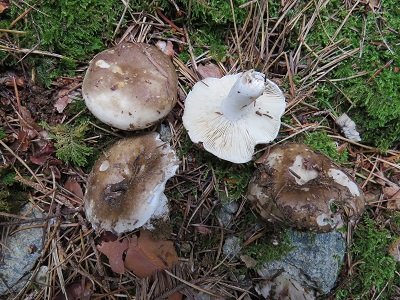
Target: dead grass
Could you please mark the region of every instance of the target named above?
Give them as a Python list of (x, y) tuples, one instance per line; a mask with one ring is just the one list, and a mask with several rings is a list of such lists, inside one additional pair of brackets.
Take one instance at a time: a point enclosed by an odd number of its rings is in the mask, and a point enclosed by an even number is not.
[[(180, 97), (177, 106), (164, 123), (170, 126), (172, 134), (172, 144), (177, 149), (189, 148), (181, 157), (181, 164), (178, 174), (168, 183), (167, 190), (171, 204), (172, 239), (176, 245), (184, 267), (165, 273), (170, 282), (163, 284), (167, 287), (155, 297), (154, 289), (163, 279), (158, 278), (152, 285), (148, 280), (139, 280), (130, 271), (119, 277), (111, 271), (105, 258), (101, 256), (96, 247), (99, 237), (87, 222), (82, 209), (82, 200), (64, 188), (59, 172), (66, 176), (74, 176), (84, 188), (87, 174), (80, 169), (68, 166), (60, 166), (58, 171), (53, 168), (48, 172), (41, 167), (35, 167), (28, 163), (26, 154), (20, 149), (11, 149), (5, 142), (0, 141), (4, 163), (15, 167), (18, 181), (31, 188), (29, 201), (46, 215), (42, 220), (42, 226), (46, 236), (44, 249), (31, 278), (37, 273), (42, 265), (48, 266), (49, 270), (46, 285), (29, 284), (11, 299), (51, 299), (73, 282), (86, 278), (91, 282), (95, 290), (93, 299), (131, 299), (137, 291), (137, 299), (161, 299), (172, 291), (184, 291), (189, 295), (197, 290), (232, 299), (244, 299), (253, 292), (238, 271), (244, 268), (241, 262), (227, 259), (222, 252), (223, 239), (230, 234), (241, 234), (245, 239), (245, 245), (253, 243), (264, 231), (251, 224), (240, 223), (252, 211), (243, 195), (239, 200), (239, 209), (235, 216), (231, 229), (224, 229), (216, 217), (216, 212), (220, 206), (217, 190), (221, 190), (221, 179), (216, 178), (215, 169), (218, 161), (206, 155), (205, 159), (198, 156), (202, 150), (187, 144), (187, 137), (181, 121), (186, 91), (200, 78), (197, 65), (212, 60), (207, 49), (199, 55), (194, 55), (190, 33), (187, 28), (180, 28), (165, 16), (131, 12), (133, 8), (124, 10), (131, 20), (124, 31), (115, 33), (117, 44), (125, 41), (153, 43), (160, 39), (169, 40), (176, 45), (189, 46), (190, 62), (182, 62), (177, 55), (172, 59), (179, 76)], [(272, 145), (295, 140), (306, 131), (325, 130), (337, 143), (339, 148), (347, 148), (350, 154), (351, 162), (348, 167), (366, 193), (373, 189), (379, 189), (392, 183), (390, 178), (394, 175), (399, 176), (400, 168), (397, 163), (400, 157), (400, 151), (391, 150), (384, 154), (372, 147), (351, 141), (341, 136), (333, 124), (333, 112), (327, 112), (323, 123), (308, 121), (309, 117), (324, 113), (314, 105), (312, 96), (316, 86), (320, 81), (329, 80), (329, 73), (349, 56), (358, 55), (361, 48), (347, 49), (334, 37), (329, 45), (318, 51), (311, 48), (305, 41), (310, 29), (319, 20), (319, 11), (329, 1), (323, 0), (301, 4), (297, 1), (284, 1), (285, 5), (278, 18), (268, 16), (268, 1), (250, 1), (246, 7), (249, 13), (243, 28), (235, 25), (228, 42), (230, 57), (223, 63), (217, 62), (223, 74), (232, 73), (250, 68), (258, 68), (279, 84), (287, 83), (286, 95), (287, 99), (286, 121), (279, 137)], [(2, 93), (14, 108), (13, 114), (5, 117), (8, 127), (17, 130), (23, 126), (24, 119), (19, 109), (27, 100), (18, 98), (18, 89), (14, 82), (15, 93)], [(30, 221), (18, 216), (0, 213), (3, 218), (3, 240), (15, 229), (15, 225)], [(387, 201), (382, 194), (368, 204), (369, 208), (377, 212), (387, 210)], [(300, 28), (295, 47), (289, 51), (284, 46), (296, 26)], [(6, 51), (59, 57), (59, 55), (30, 49), (12, 49), (8, 47)], [(347, 255), (347, 272), (351, 275), (355, 262)], [(353, 228), (349, 227), (347, 241), (351, 244)], [(294, 6), (303, 6), (296, 14), (290, 14)], [(174, 30), (173, 36), (165, 37), (164, 32)], [(242, 166), (234, 166), (231, 171), (240, 172)], [(269, 145), (259, 148), (258, 154), (268, 149)], [(306, 17), (305, 10), (313, 10), (312, 14)], [(295, 81), (293, 77), (302, 78)]]

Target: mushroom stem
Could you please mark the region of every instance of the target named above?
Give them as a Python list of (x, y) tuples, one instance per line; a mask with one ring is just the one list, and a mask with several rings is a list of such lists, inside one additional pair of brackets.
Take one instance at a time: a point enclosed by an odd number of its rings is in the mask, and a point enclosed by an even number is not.
[(221, 108), (221, 112), (225, 117), (231, 121), (236, 121), (242, 118), (244, 112), (244, 108), (255, 100), (262, 95), (265, 89), (265, 75), (259, 72), (252, 70), (250, 70), (243, 73), (240, 77), (235, 83), (231, 89), (227, 97), (222, 100)]

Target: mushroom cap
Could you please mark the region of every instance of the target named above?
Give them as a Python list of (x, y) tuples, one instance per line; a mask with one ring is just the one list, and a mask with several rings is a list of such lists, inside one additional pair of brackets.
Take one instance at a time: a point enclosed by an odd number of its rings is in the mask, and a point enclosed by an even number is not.
[(145, 135), (120, 140), (103, 153), (96, 162), (89, 176), (85, 196), (84, 206), (87, 218), (97, 230), (102, 229), (119, 233), (133, 230), (142, 226), (153, 217), (162, 217), (162, 213), (159, 208), (166, 206), (166, 199), (163, 193), (167, 180), (173, 176), (178, 168), (179, 162), (172, 148), (160, 140), (157, 133), (150, 133)]
[(203, 147), (209, 152), (222, 159), (230, 161), (234, 163), (244, 163), (250, 161), (254, 153), (254, 149), (257, 144), (267, 143), (275, 139), (279, 131), (281, 122), (280, 119), (284, 112), (286, 105), (284, 95), (277, 85), (271, 81), (266, 80), (266, 88), (263, 94), (259, 97), (251, 104), (243, 108), (243, 117), (236, 121), (232, 121), (226, 118), (221, 112), (221, 103), (228, 95), (235, 82), (245, 73), (239, 73), (234, 75), (227, 75), (221, 78), (207, 78), (195, 84), (185, 100), (185, 108), (183, 116), (183, 123), (191, 139), (195, 143), (202, 143)]
[(99, 120), (111, 126), (125, 130), (135, 130), (149, 127), (163, 118), (169, 113), (176, 103), (177, 97), (177, 75), (171, 60), (156, 47), (152, 45), (141, 43), (122, 43), (113, 48), (104, 51), (98, 54), (92, 59), (83, 81), (82, 90), (83, 97), (88, 108)]
[(288, 144), (275, 147), (258, 160), (257, 169), (249, 184), (247, 197), (253, 204), (263, 218), (270, 222), (284, 222), (295, 228), (312, 230), (318, 232), (329, 232), (344, 225), (347, 216), (351, 222), (357, 220), (362, 213), (365, 205), (363, 193), (357, 185), (345, 171), (334, 163), (326, 156), (316, 153), (303, 144)]

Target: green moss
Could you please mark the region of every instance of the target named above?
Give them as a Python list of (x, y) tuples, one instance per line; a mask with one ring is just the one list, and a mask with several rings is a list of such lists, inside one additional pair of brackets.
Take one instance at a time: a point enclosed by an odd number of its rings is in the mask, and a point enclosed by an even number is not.
[(256, 260), (257, 264), (256, 264), (255, 268), (257, 268), (268, 262), (281, 259), (283, 257), (294, 249), (292, 245), (287, 231), (284, 231), (277, 235), (281, 238), (277, 243), (272, 241), (270, 236), (266, 235), (259, 240), (255, 243), (250, 245), (244, 249), (244, 253), (249, 256)]
[(94, 151), (92, 147), (87, 146), (84, 141), (85, 135), (89, 128), (87, 122), (81, 122), (73, 126), (71, 125), (61, 124), (54, 126), (50, 126), (45, 123), (40, 123), (44, 128), (49, 131), (51, 138), (55, 140), (56, 153), (57, 157), (67, 163), (72, 163), (78, 166), (84, 166), (88, 164), (88, 158), (92, 156)]
[(0, 211), (10, 213), (17, 213), (23, 202), (26, 202), (28, 196), (24, 189), (15, 179), (15, 173), (11, 169), (3, 166), (0, 170)]
[[(381, 148), (385, 150), (400, 141), (400, 86), (396, 83), (400, 81), (400, 72), (396, 71), (400, 57), (400, 50), (397, 46), (400, 42), (400, 37), (392, 28), (400, 28), (400, 9), (395, 0), (382, 1), (382, 12), (374, 13), (368, 10), (355, 9), (349, 17), (340, 31), (335, 41), (342, 39), (342, 48), (354, 49), (360, 47), (360, 41), (363, 40), (363, 46), (361, 58), (358, 53), (340, 64), (329, 76), (329, 78), (348, 78), (362, 72), (366, 72), (365, 76), (343, 80), (335, 83), (336, 87), (330, 83), (325, 83), (318, 86), (316, 96), (321, 106), (331, 109), (336, 106), (339, 112), (347, 111), (357, 124), (364, 142)], [(307, 44), (316, 52), (331, 43), (331, 39), (343, 21), (347, 17), (348, 11), (344, 9), (342, 1), (335, 0), (329, 2), (325, 8), (321, 10), (319, 23), (313, 27), (306, 39)], [(364, 31), (364, 24), (363, 19), (365, 19), (365, 34)], [(353, 107), (347, 99), (354, 103)], [(377, 18), (378, 13), (380, 17), (378, 22)], [(393, 62), (385, 67), (388, 62)]]
[(394, 286), (393, 285), (396, 276), (396, 269), (397, 265), (395, 260), (387, 252), (388, 246), (396, 237), (392, 235), (390, 231), (384, 228), (380, 228), (377, 223), (368, 216), (365, 216), (362, 221), (358, 226), (354, 234), (354, 241), (350, 251), (353, 256), (353, 261), (355, 262), (353, 271), (356, 272), (349, 282), (349, 285), (339, 290), (336, 294), (337, 299), (369, 299), (374, 295), (382, 293), (380, 299), (389, 299)]
[(304, 143), (311, 147), (313, 150), (318, 151), (324, 154), (333, 160), (339, 163), (348, 162), (348, 151), (346, 150), (341, 153), (338, 152), (335, 144), (333, 140), (328, 136), (326, 132), (319, 131), (317, 132), (307, 133), (304, 140)]
[[(75, 61), (87, 61), (96, 53), (104, 49), (110, 40), (123, 9), (122, 1), (116, 0), (106, 0), (102, 1), (90, 0), (52, 0), (48, 1), (34, 0), (29, 3), (33, 8), (23, 20), (19, 21), (13, 29), (25, 31), (25, 35), (17, 36), (13, 35), (14, 43), (23, 48), (39, 50), (60, 54), (68, 58), (63, 61), (53, 58), (30, 55), (25, 61), (29, 66), (35, 68), (42, 83), (46, 84), (58, 76), (73, 73), (76, 67)], [(10, 9), (2, 14), (1, 28), (8, 28), (10, 23), (28, 7), (24, 5), (12, 5)], [(3, 53), (0, 59), (4, 64), (13, 65), (15, 62), (14, 58)]]
[(0, 140), (5, 138), (6, 136), (6, 134), (3, 129), (0, 128)]

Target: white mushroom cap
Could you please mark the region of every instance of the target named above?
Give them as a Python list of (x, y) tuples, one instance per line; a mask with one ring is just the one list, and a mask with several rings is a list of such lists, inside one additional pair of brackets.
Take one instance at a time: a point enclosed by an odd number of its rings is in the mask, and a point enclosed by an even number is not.
[(91, 62), (85, 76), (82, 87), (82, 94), (88, 109), (101, 121), (111, 126), (125, 130), (135, 130), (149, 127), (163, 118), (169, 113), (176, 103), (177, 97), (177, 75), (171, 60), (156, 47), (142, 43), (124, 43), (96, 55)]
[(234, 75), (228, 75), (221, 78), (207, 78), (195, 84), (185, 101), (185, 109), (183, 117), (183, 123), (193, 143), (201, 143), (205, 149), (220, 158), (236, 163), (244, 163), (251, 160), (256, 145), (269, 142), (276, 138), (281, 124), (280, 119), (284, 112), (286, 105), (284, 95), (275, 83), (266, 79), (264, 74), (252, 70)]
[(96, 230), (103, 229), (119, 233), (133, 230), (144, 225), (152, 218), (164, 218), (168, 212), (167, 199), (163, 193), (167, 180), (175, 174), (179, 163), (174, 151), (169, 145), (162, 142), (157, 133), (151, 133), (142, 136), (120, 140), (103, 154), (96, 162), (89, 177), (85, 197), (85, 208), (86, 216)]

